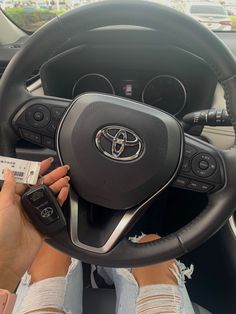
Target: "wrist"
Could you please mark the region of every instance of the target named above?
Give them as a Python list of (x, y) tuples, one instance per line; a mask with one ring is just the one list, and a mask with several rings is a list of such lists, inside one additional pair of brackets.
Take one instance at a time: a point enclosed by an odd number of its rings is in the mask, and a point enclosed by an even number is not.
[(0, 289), (4, 289), (9, 291), (13, 294), (21, 278), (15, 273), (10, 269), (5, 267), (0, 267)]

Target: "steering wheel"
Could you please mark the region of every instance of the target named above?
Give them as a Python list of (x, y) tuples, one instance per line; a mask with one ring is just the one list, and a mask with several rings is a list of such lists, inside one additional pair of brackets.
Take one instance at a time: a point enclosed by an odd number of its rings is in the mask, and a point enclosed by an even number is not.
[[(31, 36), (24, 46), (10, 62), (1, 80), (0, 93), (0, 155), (14, 156), (16, 143), (19, 137), (46, 147), (55, 147), (62, 163), (69, 164), (72, 187), (70, 198), (70, 211), (67, 218), (67, 227), (47, 241), (57, 248), (78, 259), (90, 263), (116, 267), (131, 267), (151, 264), (178, 257), (194, 249), (214, 234), (226, 221), (235, 209), (236, 199), (236, 147), (224, 151), (184, 133), (180, 124), (174, 117), (167, 113), (131, 100), (105, 94), (89, 93), (82, 95), (72, 101), (53, 97), (33, 97), (25, 88), (24, 81), (34, 70), (56, 54), (63, 45), (72, 39), (76, 32), (82, 35), (95, 28), (117, 25), (132, 25), (163, 31), (174, 36), (181, 34), (183, 45), (191, 44), (191, 51), (206, 61), (224, 88), (227, 108), (233, 125), (236, 130), (236, 63), (232, 54), (214, 34), (189, 17), (169, 8), (149, 2), (128, 0), (124, 1), (104, 1), (79, 8), (55, 18)], [(133, 243), (126, 238), (126, 234), (159, 194), (171, 184), (181, 189), (191, 185), (201, 192), (208, 194), (208, 203), (206, 208), (189, 223), (177, 231), (153, 242), (141, 244)], [(187, 173), (182, 166), (183, 160), (189, 164), (190, 169)], [(99, 218), (100, 223), (95, 222)]]

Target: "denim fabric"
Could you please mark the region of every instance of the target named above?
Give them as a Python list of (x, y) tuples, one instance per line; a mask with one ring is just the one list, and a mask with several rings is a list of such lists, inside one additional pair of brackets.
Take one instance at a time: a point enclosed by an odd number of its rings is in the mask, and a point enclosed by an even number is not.
[(117, 302), (116, 303), (116, 314), (135, 314), (136, 305), (136, 301), (139, 293), (139, 289), (138, 285), (130, 271), (126, 269), (120, 269), (108, 268), (98, 267), (98, 272), (105, 280), (107, 284), (115, 284)]
[[(59, 309), (63, 310), (66, 314), (81, 314), (82, 312), (83, 283), (83, 278), (82, 265), (80, 261), (74, 259), (73, 258), (66, 277), (50, 278), (31, 285), (30, 285), (30, 276), (27, 274), (24, 275), (17, 290), (17, 298), (15, 306), (12, 314), (23, 314), (26, 307), (28, 312), (29, 310), (35, 310), (43, 308), (50, 307)], [(65, 279), (64, 284), (63, 291), (60, 295), (60, 297), (63, 293), (63, 297), (59, 300), (54, 297), (52, 302), (48, 302), (50, 294), (56, 284), (57, 278), (61, 285), (61, 278)], [(41, 303), (38, 301), (40, 297), (36, 292), (42, 290), (42, 289), (46, 290), (45, 293), (48, 293), (47, 301), (41, 299)], [(38, 285), (39, 290), (35, 290), (35, 294), (31, 292), (35, 285)], [(38, 311), (37, 314), (49, 314), (49, 312), (42, 311)]]
[[(128, 269), (118, 269), (98, 267), (98, 271), (108, 284), (114, 283), (116, 290), (117, 299), (116, 312), (118, 314), (137, 314), (136, 302), (142, 299), (142, 295), (146, 296), (149, 295), (165, 293), (169, 291), (172, 296), (171, 291), (175, 290), (175, 294), (179, 294), (179, 298), (181, 302), (179, 302), (178, 311), (172, 313), (185, 314), (194, 314), (194, 312), (184, 284), (184, 276), (187, 275), (186, 269), (183, 264), (178, 264), (178, 270), (174, 270), (178, 282), (178, 286), (168, 285), (157, 285), (147, 286), (144, 290), (140, 289), (135, 279)], [(82, 313), (82, 296), (83, 292), (82, 281), (82, 269), (81, 262), (72, 259), (72, 263), (65, 278), (65, 285), (63, 289), (63, 293), (64, 297), (59, 300), (54, 300), (53, 307), (63, 310), (67, 314), (78, 314)], [(31, 311), (48, 307), (44, 300), (38, 303), (39, 296), (30, 292), (34, 284), (30, 285), (30, 276), (26, 274), (22, 279), (17, 291), (17, 300), (12, 314), (23, 314), (22, 309), (31, 307)], [(52, 279), (54, 283), (50, 283), (51, 278), (44, 281), (38, 282), (38, 285), (44, 285), (43, 287), (45, 288), (50, 296), (50, 291), (56, 283), (56, 278)], [(45, 312), (42, 310), (36, 313), (47, 314), (50, 312)], [(30, 299), (26, 297), (30, 295)]]
[[(171, 270), (176, 278), (178, 283), (176, 286), (163, 284), (146, 286), (146, 287), (140, 289), (135, 279), (129, 269), (117, 269), (101, 267), (98, 267), (98, 272), (105, 280), (108, 285), (114, 283), (116, 290), (117, 299), (116, 310), (116, 314), (134, 314), (145, 313), (152, 314), (152, 312), (145, 307), (145, 311), (138, 311), (137, 307), (139, 300), (143, 297), (147, 297), (160, 296), (159, 300), (156, 300), (154, 304), (153, 302), (151, 307), (156, 306), (154, 314), (158, 313), (159, 302), (162, 295), (167, 296), (167, 291), (172, 298), (171, 303), (171, 310), (167, 313), (176, 314), (195, 314), (185, 286), (185, 276), (190, 279), (194, 268), (187, 269), (183, 263), (177, 262), (175, 267)], [(165, 313), (170, 307), (170, 302), (166, 298), (162, 298), (161, 303), (162, 307), (160, 313)], [(179, 303), (177, 300), (179, 297)]]

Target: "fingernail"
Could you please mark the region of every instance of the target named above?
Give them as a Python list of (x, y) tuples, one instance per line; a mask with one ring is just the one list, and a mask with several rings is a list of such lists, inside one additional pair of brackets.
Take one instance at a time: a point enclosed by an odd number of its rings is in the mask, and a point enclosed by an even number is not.
[(70, 181), (70, 177), (68, 176), (66, 176), (66, 178), (69, 182)]
[(65, 165), (65, 167), (69, 170), (70, 170), (70, 166), (69, 165)]
[(53, 163), (54, 159), (53, 157), (50, 157), (48, 158), (51, 163)]
[(9, 168), (5, 168), (4, 171), (4, 179), (10, 179), (12, 176), (12, 172)]

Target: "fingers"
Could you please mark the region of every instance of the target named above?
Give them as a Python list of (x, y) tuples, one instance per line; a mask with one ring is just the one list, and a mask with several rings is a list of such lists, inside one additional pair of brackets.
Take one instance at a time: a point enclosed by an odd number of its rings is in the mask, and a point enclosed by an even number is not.
[(61, 207), (63, 205), (68, 196), (69, 190), (70, 185), (69, 184), (70, 177), (66, 175), (69, 169), (69, 165), (65, 165), (54, 170), (48, 174), (43, 177), (44, 184), (48, 185), (53, 192), (54, 194), (58, 194), (57, 199)]
[(5, 169), (4, 172), (4, 183), (1, 190), (1, 195), (7, 200), (14, 198), (16, 189), (16, 183), (13, 172), (9, 169)]
[(48, 159), (42, 161), (40, 165), (40, 173), (41, 175), (45, 173), (50, 167), (54, 160), (54, 158), (53, 157), (49, 157)]
[(61, 190), (64, 187), (68, 187), (68, 183), (70, 179), (70, 178), (71, 177), (67, 176), (65, 177), (64, 177), (60, 179), (51, 185), (50, 184), (50, 188), (54, 194), (58, 194)]
[(57, 198), (58, 202), (60, 205), (61, 207), (67, 198), (69, 193), (69, 183), (68, 186), (64, 187), (63, 186), (59, 193)]
[[(70, 178), (66, 175), (69, 169), (69, 165), (65, 165), (56, 169), (45, 175), (44, 175), (43, 179), (43, 183), (49, 186), (50, 186), (51, 190), (56, 194), (60, 193), (59, 194), (58, 196), (61, 203), (63, 204), (65, 200), (67, 197), (69, 189), (69, 185), (68, 183)], [(53, 157), (51, 157), (41, 162), (40, 169), (40, 174), (42, 174), (46, 172), (49, 168), (54, 160)], [(27, 185), (23, 184), (17, 184), (15, 191), (18, 195), (22, 195), (25, 191), (27, 189)], [(38, 183), (39, 185), (40, 183), (41, 179)]]
[(16, 193), (20, 195), (24, 193), (27, 188), (27, 185), (26, 184), (18, 183), (16, 185)]
[(48, 174), (44, 176), (43, 181), (43, 183), (47, 185), (51, 185), (55, 183), (58, 180), (64, 177), (67, 173), (69, 169), (70, 169), (68, 165), (67, 165), (60, 167), (54, 170)]
[[(46, 172), (51, 165), (54, 160), (54, 158), (53, 157), (49, 157), (48, 159), (42, 161), (40, 165), (40, 174), (42, 174)], [(27, 189), (27, 185), (25, 184), (17, 183), (16, 188), (16, 192), (18, 195), (22, 195), (26, 190)]]

